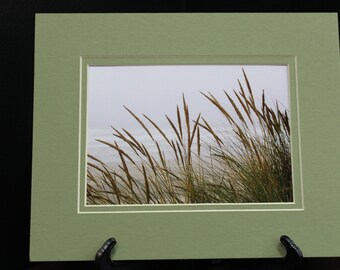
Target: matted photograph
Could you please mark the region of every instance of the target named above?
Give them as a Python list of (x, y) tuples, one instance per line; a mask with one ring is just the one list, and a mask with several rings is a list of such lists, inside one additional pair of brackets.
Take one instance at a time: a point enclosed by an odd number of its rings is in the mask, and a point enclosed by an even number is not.
[(290, 110), (288, 65), (242, 65), (152, 65), (130, 66), (89, 66), (87, 77), (87, 176), (86, 198), (87, 205), (196, 204), (279, 203), (293, 203), (293, 191), (291, 152)]
[[(285, 235), (295, 242), (306, 257), (339, 256), (340, 236), (338, 232), (340, 221), (338, 205), (340, 145), (335, 143), (340, 132), (336, 122), (339, 111), (339, 55), (337, 14), (226, 14), (214, 13), (116, 14), (36, 14), (35, 39), (34, 110), (30, 255), (31, 261), (93, 260), (100, 247), (107, 247), (108, 239), (116, 239), (117, 243), (110, 257), (116, 261), (149, 260), (282, 258), (287, 253), (279, 239)], [(320, 245), (321, 237), (327, 245)], [(322, 231), (326, 224), (333, 224)]]

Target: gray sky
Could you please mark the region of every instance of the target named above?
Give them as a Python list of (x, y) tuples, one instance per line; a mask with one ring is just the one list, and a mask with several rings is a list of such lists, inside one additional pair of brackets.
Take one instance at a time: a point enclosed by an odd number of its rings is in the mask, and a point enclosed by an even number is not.
[(168, 126), (165, 114), (171, 117), (175, 117), (177, 104), (182, 105), (182, 92), (185, 95), (191, 115), (192, 120), (200, 113), (214, 125), (218, 125), (222, 120), (214, 107), (200, 92), (210, 92), (222, 101), (221, 104), (228, 104), (223, 90), (231, 93), (233, 89), (239, 90), (237, 79), (246, 87), (242, 72), (242, 66), (247, 75), (253, 90), (255, 98), (260, 103), (263, 88), (268, 102), (276, 100), (289, 110), (288, 75), (288, 66), (267, 65), (172, 65), (166, 66), (91, 66), (88, 70), (88, 128), (109, 128), (111, 126), (133, 130), (141, 127), (123, 107), (123, 105), (129, 108), (137, 115), (142, 117), (143, 113), (150, 117), (161, 127)]

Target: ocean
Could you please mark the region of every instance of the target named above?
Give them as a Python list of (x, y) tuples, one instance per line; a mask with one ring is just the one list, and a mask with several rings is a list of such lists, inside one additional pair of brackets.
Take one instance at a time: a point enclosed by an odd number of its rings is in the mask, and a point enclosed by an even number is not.
[[(114, 131), (110, 128), (88, 128), (87, 145), (87, 153), (97, 158), (106, 164), (113, 164), (120, 163), (120, 159), (116, 150), (107, 145), (95, 140), (102, 140), (112, 144), (116, 141), (120, 148), (132, 158), (138, 162), (139, 158), (127, 143), (121, 140), (113, 135)], [(146, 132), (143, 128), (129, 131), (139, 143), (144, 144), (151, 156), (158, 157), (158, 150), (155, 143)], [(168, 143), (158, 131), (150, 129), (153, 137), (158, 143), (168, 162), (174, 160), (175, 160), (175, 155), (171, 147)], [(207, 150), (205, 146), (207, 143), (214, 144), (212, 136), (207, 134), (207, 132), (200, 128), (202, 146), (200, 151), (202, 156), (207, 155)], [(176, 135), (171, 128), (161, 130), (165, 133), (169, 140), (176, 140)], [(198, 150), (197, 143), (197, 139), (195, 138), (192, 145), (192, 153), (196, 155)], [(213, 129), (218, 134), (228, 134), (225, 128)], [(184, 140), (186, 143), (186, 138)]]

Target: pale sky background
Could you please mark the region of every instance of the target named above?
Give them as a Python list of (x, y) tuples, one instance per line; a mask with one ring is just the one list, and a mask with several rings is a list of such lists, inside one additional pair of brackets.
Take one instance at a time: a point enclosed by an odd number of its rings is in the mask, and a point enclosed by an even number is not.
[(223, 120), (217, 110), (200, 92), (210, 92), (218, 98), (224, 105), (228, 103), (223, 90), (231, 94), (233, 89), (239, 90), (237, 79), (241, 81), (242, 85), (247, 89), (242, 71), (243, 67), (250, 82), (256, 100), (261, 103), (262, 90), (265, 90), (266, 99), (269, 104), (276, 100), (289, 111), (288, 69), (286, 65), (166, 65), (162, 66), (89, 66), (88, 71), (88, 129), (109, 128), (113, 126), (119, 129), (124, 128), (133, 130), (141, 127), (124, 108), (123, 104), (141, 118), (143, 113), (147, 115), (161, 127), (169, 127), (165, 114), (175, 119), (177, 103), (182, 108), (182, 94), (183, 92), (189, 107), (191, 120), (197, 118), (199, 113), (213, 125), (219, 126)]

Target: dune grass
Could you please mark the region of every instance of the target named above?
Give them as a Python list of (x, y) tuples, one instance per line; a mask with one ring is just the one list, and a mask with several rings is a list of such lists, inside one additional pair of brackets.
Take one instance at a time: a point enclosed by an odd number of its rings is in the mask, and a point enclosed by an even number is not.
[[(124, 129), (119, 130), (112, 126), (114, 140), (112, 142), (97, 140), (118, 154), (119, 159), (113, 161), (115, 166), (111, 167), (92, 155), (88, 154), (87, 185), (87, 203), (99, 205), (115, 204), (181, 204), (204, 203), (243, 203), (266, 202), (291, 202), (293, 198), (290, 144), (290, 131), (288, 111), (281, 109), (277, 101), (273, 108), (267, 105), (264, 91), (260, 105), (256, 103), (247, 76), (243, 70), (246, 88), (239, 82), (239, 91), (234, 90), (233, 97), (224, 91), (226, 106), (210, 93), (202, 93), (202, 97), (222, 115), (227, 129), (233, 131), (229, 134), (216, 131), (200, 113), (192, 118), (187, 101), (183, 95), (181, 105), (176, 107), (176, 117), (172, 119), (165, 115), (173, 134), (167, 134), (147, 115), (138, 116), (129, 108), (125, 108), (134, 121), (138, 122), (156, 148), (158, 154), (152, 154), (145, 145), (141, 142), (130, 132)], [(160, 143), (154, 137), (156, 131), (170, 150), (165, 152)], [(130, 152), (124, 151), (120, 145), (127, 144)], [(202, 137), (202, 133), (209, 135), (210, 140)], [(202, 150), (209, 154), (202, 155)]]

